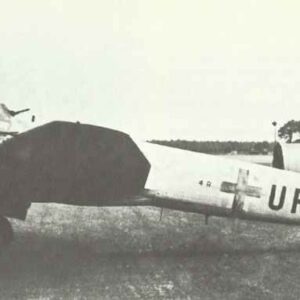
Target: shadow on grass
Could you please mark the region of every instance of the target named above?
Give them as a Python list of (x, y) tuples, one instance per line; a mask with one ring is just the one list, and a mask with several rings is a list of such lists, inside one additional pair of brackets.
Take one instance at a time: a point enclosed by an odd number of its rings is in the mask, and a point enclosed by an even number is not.
[(1, 250), (0, 265), (5, 260), (13, 259), (15, 263), (17, 261), (27, 264), (33, 261), (37, 262), (53, 262), (58, 263), (66, 261), (79, 260), (85, 263), (96, 260), (103, 259), (144, 258), (149, 257), (158, 258), (199, 257), (197, 258), (224, 255), (235, 255), (237, 256), (284, 253), (300, 253), (300, 243), (289, 243), (284, 246), (266, 246), (261, 242), (249, 247), (247, 243), (236, 245), (227, 239), (223, 240), (213, 241), (202, 237), (188, 242), (184, 244), (179, 241), (167, 244), (162, 243), (162, 239), (156, 242), (152, 241), (151, 249), (143, 245), (133, 245), (128, 250), (128, 246), (122, 247), (122, 242), (118, 243), (118, 248), (112, 245), (111, 250), (107, 244), (107, 240), (99, 238), (90, 242), (85, 239), (67, 239), (60, 235), (50, 237), (46, 235), (30, 233), (26, 232), (18, 235), (13, 243), (7, 247)]
[(250, 257), (264, 255), (279, 255), (283, 253), (296, 253), (300, 251), (300, 244), (294, 244), (283, 247), (265, 247), (258, 244), (250, 248), (246, 246), (237, 248), (232, 244), (222, 241), (218, 243), (207, 240), (203, 237), (184, 244), (178, 242), (173, 244), (169, 248), (158, 243), (155, 248), (149, 250), (145, 247), (123, 247), (121, 242), (115, 247), (109, 248), (105, 239), (99, 239), (90, 241), (78, 239), (67, 239), (62, 236), (48, 236), (40, 233), (24, 232), (19, 232), (14, 243), (2, 250), (0, 258), (0, 288), (6, 288), (10, 291), (16, 290), (21, 291), (28, 288), (34, 290), (47, 289), (48, 287), (62, 289), (66, 286), (71, 286), (75, 283), (90, 285), (96, 285), (104, 282), (112, 286), (118, 286), (119, 280), (137, 275), (142, 280), (151, 274), (155, 274), (161, 270), (168, 270), (171, 276), (177, 272), (177, 268), (183, 268), (192, 272), (208, 272), (215, 268), (222, 256), (227, 255), (232, 265), (239, 265), (239, 261), (245, 257)]

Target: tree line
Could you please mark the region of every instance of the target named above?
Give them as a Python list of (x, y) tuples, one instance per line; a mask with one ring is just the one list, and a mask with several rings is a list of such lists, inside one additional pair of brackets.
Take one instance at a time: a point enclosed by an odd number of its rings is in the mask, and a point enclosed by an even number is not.
[[(210, 154), (228, 154), (232, 153), (243, 154), (267, 154), (273, 151), (274, 143), (265, 141), (261, 142), (249, 142), (227, 141), (199, 141), (177, 140), (152, 140), (148, 142), (162, 145), (198, 152)], [(279, 128), (276, 134), (281, 140), (287, 143), (300, 143), (300, 121), (290, 120)], [(277, 122), (273, 120), (272, 124), (276, 129)]]
[(150, 140), (149, 142), (156, 144), (163, 145), (176, 148), (198, 152), (210, 154), (228, 154), (232, 153), (239, 154), (267, 154), (272, 152), (274, 143), (272, 143), (266, 141), (260, 142), (249, 142), (227, 141), (199, 141), (177, 140)]
[[(278, 130), (278, 136), (282, 139), (286, 141), (288, 143), (299, 143), (300, 141), (299, 137), (300, 131), (300, 121), (291, 120), (287, 122)], [(275, 122), (273, 122), (273, 125), (275, 126), (278, 124)], [(296, 135), (296, 139), (295, 137)]]

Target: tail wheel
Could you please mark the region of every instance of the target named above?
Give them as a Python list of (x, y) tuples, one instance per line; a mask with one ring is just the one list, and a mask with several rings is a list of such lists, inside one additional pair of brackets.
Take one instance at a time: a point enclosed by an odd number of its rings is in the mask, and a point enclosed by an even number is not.
[(13, 230), (11, 225), (7, 218), (0, 216), (0, 241), (1, 245), (7, 245), (11, 243), (13, 239)]

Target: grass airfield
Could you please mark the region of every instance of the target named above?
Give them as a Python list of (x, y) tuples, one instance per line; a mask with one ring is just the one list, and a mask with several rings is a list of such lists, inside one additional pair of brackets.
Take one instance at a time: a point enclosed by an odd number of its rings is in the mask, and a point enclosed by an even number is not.
[(255, 163), (267, 166), (272, 166), (273, 155), (245, 155), (237, 154), (233, 155), (227, 154), (229, 155), (221, 155), (222, 157), (236, 160), (245, 161), (251, 163)]
[(96, 208), (68, 206), (53, 204), (33, 204), (25, 222), (11, 220), (15, 233), (15, 241), (7, 248), (2, 250), (0, 258), (0, 299), (299, 299), (300, 291), (299, 279), (300, 273), (300, 233), (298, 227), (239, 221), (238, 225), (233, 233), (233, 220), (213, 217), (209, 219), (209, 225), (205, 225), (204, 216), (168, 210), (164, 210), (163, 219), (159, 221), (160, 209), (144, 207), (124, 208)]

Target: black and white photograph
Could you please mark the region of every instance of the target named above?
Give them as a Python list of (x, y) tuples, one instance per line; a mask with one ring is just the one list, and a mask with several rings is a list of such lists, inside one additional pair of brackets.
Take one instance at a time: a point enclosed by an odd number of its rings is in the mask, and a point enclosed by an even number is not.
[(0, 300), (54, 300), (58, 299), (93, 300), (175, 299), (192, 300), (300, 300), (300, 17), (300, 2), (293, 0), (84, 0), (13, 0), (0, 2)]

